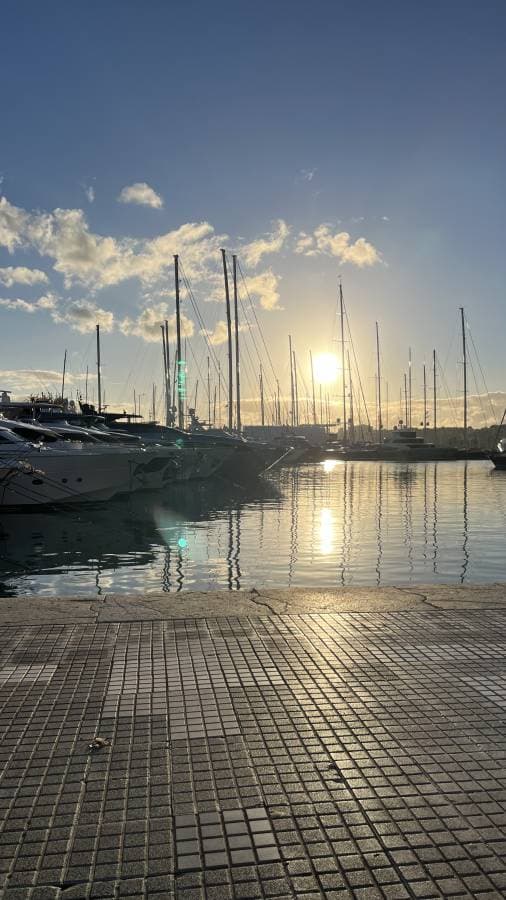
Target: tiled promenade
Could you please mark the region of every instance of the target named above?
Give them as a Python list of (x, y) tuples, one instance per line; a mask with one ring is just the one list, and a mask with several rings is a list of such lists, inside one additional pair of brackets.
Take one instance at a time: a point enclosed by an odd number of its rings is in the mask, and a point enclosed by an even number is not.
[[(0, 634), (1, 765), (0, 800), (0, 867), (3, 898), (104, 898), (108, 897), (221, 898), (406, 898), (461, 897), (500, 898), (506, 894), (506, 609), (430, 609), (422, 602), (413, 608), (384, 612), (204, 617), (72, 624), (3, 625)], [(91, 753), (87, 744), (98, 734), (110, 744)]]

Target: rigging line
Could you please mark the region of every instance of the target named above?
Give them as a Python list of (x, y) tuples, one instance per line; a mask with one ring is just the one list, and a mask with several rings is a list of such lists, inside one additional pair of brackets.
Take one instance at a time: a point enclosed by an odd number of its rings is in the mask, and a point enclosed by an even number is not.
[(441, 382), (446, 393), (446, 400), (447, 400), (453, 415), (453, 426), (458, 429), (457, 415), (456, 408), (453, 400), (450, 393), (447, 381), (445, 376), (444, 371), (440, 363), (439, 358), (437, 358), (437, 365), (439, 373), (440, 382)]
[(259, 331), (273, 375), (275, 382), (277, 377), (267, 345), (264, 338), (262, 329), (258, 320), (254, 306), (252, 302), (244, 275), (242, 269), (239, 258), (238, 257), (237, 262), (244, 287)]
[(475, 370), (471, 356), (469, 354), (468, 358), (468, 362), (470, 366), (476, 390), (476, 393), (481, 412), (482, 418), (482, 427), (486, 428), (488, 426), (486, 421), (486, 417), (482, 399), (479, 389)]
[(368, 408), (363, 387), (363, 383), (357, 358), (351, 329), (351, 325), (346, 305), (344, 302), (344, 310), (349, 338), (349, 340), (351, 345), (354, 362), (359, 384), (360, 392), (365, 411), (366, 418), (369, 431), (371, 431), (371, 425)]
[(485, 378), (481, 363), (473, 337), (471, 330), (467, 324), (467, 326), (469, 335), (471, 342), (476, 358), (489, 403), (493, 420), (497, 422), (497, 416), (496, 412)]
[[(261, 327), (255, 312), (255, 310), (238, 260), (238, 266), (243, 283), (247, 294), (251, 309), (254, 315), (261, 338), (266, 348), (266, 352), (276, 383), (275, 387), (270, 380), (268, 372), (264, 370), (264, 376), (268, 391), (270, 395), (274, 394), (277, 387), (278, 380), (266, 346)], [(250, 336), (255, 348), (259, 363), (263, 362), (254, 334), (254, 329), (248, 317), (247, 309), (243, 300), (239, 289), (238, 294), (240, 303), (249, 331)], [(288, 406), (283, 398), (282, 404), (285, 412), (288, 416)]]
[(201, 329), (202, 335), (205, 342), (214, 366), (217, 375), (222, 386), (226, 387), (224, 377), (220, 370), (216, 354), (212, 345), (209, 339), (208, 332), (199, 308), (189, 280), (186, 274), (180, 259), (179, 264), (181, 278), (188, 293), (192, 307), (194, 311)]

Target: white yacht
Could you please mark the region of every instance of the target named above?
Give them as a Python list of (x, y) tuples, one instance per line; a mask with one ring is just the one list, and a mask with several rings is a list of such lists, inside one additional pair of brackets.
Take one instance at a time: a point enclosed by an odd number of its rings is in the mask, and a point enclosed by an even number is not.
[(108, 445), (82, 435), (76, 435), (70, 440), (52, 430), (15, 421), (0, 419), (0, 507), (36, 505), (47, 503), (70, 503), (93, 500), (106, 500), (117, 494), (161, 487), (172, 479), (172, 472), (180, 466), (179, 448), (154, 448), (150, 450), (136, 446), (112, 444)]

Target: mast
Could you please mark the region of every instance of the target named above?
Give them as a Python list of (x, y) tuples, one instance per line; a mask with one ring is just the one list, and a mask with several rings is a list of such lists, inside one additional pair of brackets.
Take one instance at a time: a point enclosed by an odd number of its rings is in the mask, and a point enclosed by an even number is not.
[(237, 276), (237, 257), (234, 253), (232, 257), (233, 263), (233, 282), (234, 304), (235, 345), (235, 364), (236, 386), (236, 419), (237, 431), (241, 433), (241, 406), (240, 383), (240, 359), (239, 336), (238, 305)]
[(88, 364), (86, 367), (85, 392), (85, 402), (87, 405), (88, 401), (88, 377), (89, 373)]
[(312, 389), (312, 404), (313, 424), (316, 425), (317, 421), (315, 394), (314, 368), (313, 365), (312, 351), (309, 350), (310, 360), (311, 373)]
[(412, 426), (412, 365), (411, 346), (408, 349), (409, 354), (408, 367), (408, 379), (409, 391), (408, 395), (409, 399), (408, 408), (409, 421), (408, 423), (410, 429)]
[(207, 385), (208, 407), (208, 424), (211, 425), (211, 400), (210, 377), (210, 358), (211, 357), (207, 356)]
[(433, 349), (433, 424), (434, 440), (436, 440), (437, 430), (437, 384), (436, 377), (437, 379), (436, 358), (436, 351), (437, 350)]
[(169, 414), (170, 398), (168, 390), (167, 378), (168, 376), (167, 357), (166, 348), (165, 329), (165, 325), (163, 324), (161, 325), (162, 337), (163, 358), (164, 376), (165, 402), (166, 409), (165, 412), (165, 423), (168, 427), (169, 421)]
[(62, 391), (61, 389), (62, 404), (63, 406), (64, 396), (65, 379), (66, 369), (67, 353), (67, 349), (65, 349), (64, 356), (63, 368), (62, 377)]
[(347, 352), (348, 372), (349, 376), (350, 404), (350, 435), (352, 444), (355, 440), (354, 408), (353, 393), (353, 386), (351, 369), (350, 362), (349, 349)]
[(169, 343), (168, 322), (169, 321), (165, 320), (165, 336), (166, 358), (166, 362), (167, 370), (166, 374), (167, 384), (166, 388), (167, 418), (167, 425), (173, 425), (174, 423), (172, 412), (170, 408), (171, 386), (170, 357)]
[(381, 444), (383, 426), (382, 419), (381, 396), (381, 378), (380, 359), (379, 336), (378, 322), (376, 322), (376, 339), (377, 361), (378, 398), (378, 439)]
[(281, 425), (281, 418), (280, 397), (280, 392), (279, 381), (276, 377), (276, 423), (278, 426)]
[(100, 346), (100, 328), (98, 322), (96, 325), (96, 333), (97, 355), (97, 377), (98, 399), (98, 412), (100, 416), (102, 410), (102, 406), (101, 379), (101, 369)]
[(404, 418), (405, 426), (408, 427), (408, 401), (407, 380), (407, 376), (404, 372), (404, 394), (405, 410), (405, 414)]
[(176, 308), (176, 335), (177, 351), (176, 361), (177, 383), (177, 404), (178, 426), (182, 430), (184, 427), (183, 390), (183, 384), (184, 380), (183, 369), (184, 361), (182, 360), (181, 347), (181, 328), (180, 305), (179, 265), (179, 258), (177, 254), (174, 257), (175, 290)]
[(295, 424), (298, 428), (299, 422), (298, 394), (298, 389), (297, 368), (295, 351), (293, 351), (293, 360), (294, 382), (295, 408)]
[(426, 435), (427, 425), (427, 396), (426, 373), (426, 366), (424, 362), (423, 369), (423, 382), (424, 404), (424, 418), (423, 425), (424, 439)]
[(157, 384), (153, 383), (152, 388), (152, 401), (153, 421), (157, 420), (156, 419), (156, 385)]
[(289, 345), (290, 367), (291, 398), (291, 426), (294, 427), (295, 425), (295, 397), (294, 388), (293, 365), (293, 356), (292, 351), (291, 334), (288, 335)]
[(265, 424), (265, 419), (264, 396), (263, 373), (262, 364), (260, 363), (259, 383), (260, 391), (260, 403), (261, 421), (261, 425), (264, 426)]
[(467, 389), (467, 353), (466, 342), (465, 325), (464, 308), (460, 307), (462, 335), (463, 359), (463, 378), (464, 400), (463, 420), (464, 434), (464, 447), (467, 451), (468, 445), (468, 428)]
[(226, 308), (227, 330), (228, 358), (228, 427), (231, 432), (233, 429), (233, 368), (232, 345), (231, 315), (230, 304), (230, 298), (228, 278), (228, 273), (225, 249), (221, 249), (224, 277)]
[(341, 353), (342, 375), (342, 393), (343, 415), (343, 444), (347, 446), (347, 422), (346, 399), (346, 386), (345, 363), (344, 334), (344, 323), (343, 300), (342, 284), (340, 279), (339, 284), (340, 308), (341, 338)]

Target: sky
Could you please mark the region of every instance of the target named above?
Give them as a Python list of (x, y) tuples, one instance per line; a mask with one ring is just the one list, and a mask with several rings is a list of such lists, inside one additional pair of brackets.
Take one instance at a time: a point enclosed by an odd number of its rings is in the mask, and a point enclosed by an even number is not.
[[(6, 0), (2, 6), (0, 186), (0, 387), (22, 397), (31, 391), (58, 387), (65, 349), (68, 353), (68, 389), (83, 390), (86, 365), (94, 392), (95, 322), (101, 323), (104, 388), (108, 406), (130, 407), (134, 388), (147, 408), (152, 382), (161, 383), (160, 321), (167, 318), (173, 338), (173, 254), (178, 253), (202, 319), (197, 318), (185, 283), (182, 293), (190, 395), (199, 383), (201, 416), (207, 413), (206, 356), (211, 354), (211, 391), (217, 363), (226, 364), (221, 246), (239, 257), (245, 410), (257, 415), (259, 347), (269, 396), (278, 376), (283, 397), (289, 393), (288, 333), (292, 336), (300, 377), (309, 385), (309, 353), (339, 352), (336, 316), (340, 277), (355, 350), (366, 396), (374, 402), (375, 321), (380, 329), (383, 396), (398, 397), (411, 347), (413, 392), (420, 399), (424, 361), (429, 369), (435, 347), (444, 376), (439, 384), (459, 405), (462, 379), (458, 310), (465, 307), (469, 341), (476, 346), (484, 378), (475, 359), (470, 392), (482, 392), (484, 379), (500, 415), (505, 404), (504, 340), (506, 119), (504, 112), (506, 6), (502, 0), (426, 2), (312, 0), (234, 2), (109, 0), (80, 2)], [(483, 403), (476, 404), (472, 421), (479, 425)], [(268, 347), (273, 369), (263, 350), (262, 334)]]

